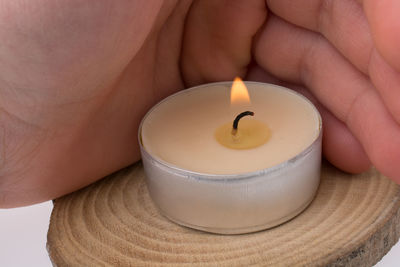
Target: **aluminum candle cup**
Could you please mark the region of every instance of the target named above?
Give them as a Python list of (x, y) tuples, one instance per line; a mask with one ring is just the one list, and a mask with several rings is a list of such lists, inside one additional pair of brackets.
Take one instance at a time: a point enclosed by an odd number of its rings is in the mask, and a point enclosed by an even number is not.
[[(233, 107), (229, 102), (229, 93), (232, 82), (222, 82), (203, 85), (179, 92), (165, 99), (152, 108), (145, 116), (139, 128), (139, 141), (147, 184), (151, 198), (162, 214), (178, 224), (208, 232), (224, 234), (239, 234), (263, 230), (280, 224), (296, 216), (310, 204), (318, 188), (320, 177), (322, 125), (319, 113), (309, 100), (293, 91), (276, 85), (252, 82), (246, 82), (252, 102), (244, 108), (254, 111), (254, 118), (246, 118), (250, 124), (253, 119), (268, 127), (270, 135), (265, 143), (250, 149), (234, 149), (224, 146), (217, 141), (216, 130), (222, 125), (233, 120), (238, 111), (243, 111), (243, 107)], [(244, 131), (247, 124), (239, 121), (238, 130)], [(252, 132), (239, 138), (251, 138), (255, 136)]]

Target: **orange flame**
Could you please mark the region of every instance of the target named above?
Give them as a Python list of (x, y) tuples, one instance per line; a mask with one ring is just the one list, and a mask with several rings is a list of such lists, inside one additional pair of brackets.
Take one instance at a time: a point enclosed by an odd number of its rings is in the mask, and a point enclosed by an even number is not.
[(251, 103), (248, 91), (245, 85), (242, 80), (238, 77), (237, 76), (234, 80), (234, 81), (231, 88), (231, 105), (248, 105)]

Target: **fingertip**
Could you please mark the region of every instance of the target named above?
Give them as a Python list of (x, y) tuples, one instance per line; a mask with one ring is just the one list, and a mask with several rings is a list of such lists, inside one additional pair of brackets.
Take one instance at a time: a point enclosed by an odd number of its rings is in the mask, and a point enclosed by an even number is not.
[(360, 173), (366, 171), (371, 167), (371, 163), (362, 146), (345, 125), (335, 117), (328, 111), (323, 108), (319, 108), (324, 124), (323, 147), (323, 153), (326, 159), (332, 164), (343, 171), (351, 173)]
[(191, 86), (206, 82), (232, 80), (236, 76), (244, 76), (252, 59), (252, 43), (254, 37), (265, 22), (267, 15), (266, 5), (264, 0), (260, 0), (242, 1), (243, 0), (217, 1), (210, 0), (206, 1), (194, 1), (187, 16), (185, 26), (182, 44), (181, 63), (182, 77), (186, 85)]
[[(336, 144), (326, 138), (323, 138), (327, 141), (323, 141), (323, 152), (324, 156), (331, 164), (340, 169), (346, 172), (354, 174), (361, 173), (367, 171), (371, 167), (371, 163), (368, 158), (363, 151), (359, 150), (357, 146), (353, 146), (352, 140), (351, 142), (336, 143)], [(350, 147), (356, 148), (354, 150), (346, 148), (346, 143), (350, 143)]]
[(370, 156), (372, 162), (377, 169), (383, 174), (398, 184), (400, 184), (400, 140), (396, 140), (395, 138), (389, 138), (383, 142), (379, 142), (371, 149)]
[(400, 126), (393, 118), (383, 103), (376, 90), (367, 90), (353, 105), (353, 107), (347, 118), (347, 124), (351, 131), (361, 143), (373, 165), (383, 174), (396, 182), (400, 184), (400, 138)]

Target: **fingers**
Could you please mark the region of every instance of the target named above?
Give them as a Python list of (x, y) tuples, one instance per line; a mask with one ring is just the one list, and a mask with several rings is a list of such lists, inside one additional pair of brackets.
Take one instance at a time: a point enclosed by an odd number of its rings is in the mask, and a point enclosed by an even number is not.
[(400, 123), (400, 106), (399, 102), (400, 96), (400, 18), (400, 1), (369, 1), (364, 1), (364, 5), (367, 15), (376, 47), (372, 52), (369, 67), (369, 74), (371, 79), (381, 95), (390, 112), (398, 123)]
[(236, 76), (243, 76), (246, 72), (247, 66), (251, 60), (251, 50), (253, 37), (264, 22), (266, 17), (266, 9), (264, 0), (257, 0), (245, 1), (237, 0), (225, 1), (201, 0), (193, 3), (188, 16), (185, 31), (181, 61), (182, 71), (184, 79), (187, 85), (193, 85), (209, 81), (224, 80), (232, 80)]
[(370, 54), (372, 50), (373, 44), (370, 34), (368, 23), (361, 5), (353, 0), (300, 0), (296, 1), (284, 0), (267, 0), (268, 6), (273, 13), (287, 21), (296, 25), (322, 34), (339, 51), (353, 64), (363, 73), (367, 73)]
[(337, 117), (341, 120), (345, 121), (355, 99), (365, 90), (371, 86), (368, 80), (347, 61), (323, 38), (318, 34), (293, 26), (274, 16), (270, 16), (265, 28), (260, 35), (258, 43), (255, 47), (255, 54), (256, 60), (260, 66), (264, 67), (266, 70), (279, 78), (300, 84), (304, 84), (311, 89), (320, 102), (332, 112)]
[(332, 115), (332, 113), (322, 106), (314, 96), (307, 90), (304, 87), (296, 86), (294, 89), (302, 94), (312, 101), (319, 111), (323, 121), (323, 154), (327, 160), (340, 169), (350, 173), (359, 173), (367, 170), (371, 167), (371, 163), (362, 146), (355, 136), (350, 131), (345, 124)]
[(332, 115), (328, 110), (321, 106), (318, 107), (319, 111), (323, 120), (324, 125), (323, 142), (323, 154), (327, 160), (340, 169), (352, 173), (360, 173), (369, 169), (371, 165), (371, 163), (361, 144), (350, 131), (345, 124)]
[(354, 134), (361, 142), (369, 157), (372, 162), (382, 173), (396, 181), (398, 183), (400, 183), (400, 167), (398, 163), (400, 158), (400, 126), (393, 119), (381, 100), (378, 94), (375, 90), (367, 90), (363, 95), (358, 98), (353, 105), (352, 112), (348, 118), (347, 124)]
[(379, 52), (387, 63), (388, 62), (395, 70), (400, 71), (400, 54), (399, 50), (400, 44), (400, 1), (396, 0), (364, 0), (363, 4), (368, 20), (374, 42)]
[(323, 105), (339, 119), (345, 123), (352, 133), (361, 143), (372, 163), (386, 175), (400, 182), (400, 166), (394, 163), (400, 158), (400, 128), (389, 113), (382, 101), (367, 77), (360, 72), (353, 66), (323, 38), (317, 34), (291, 25), (275, 17), (271, 16), (265, 28), (260, 34), (255, 50), (255, 56), (258, 64), (274, 75), (281, 79), (289, 79), (298, 83), (305, 84)]
[[(267, 0), (268, 5), (272, 12), (291, 23), (322, 34), (343, 56), (363, 73), (369, 75), (375, 87), (379, 92), (390, 112), (398, 123), (400, 123), (400, 106), (397, 101), (400, 97), (400, 75), (400, 54), (399, 50), (400, 40), (400, 2), (396, 0), (377, 1), (373, 0), (356, 1), (352, 0), (302, 0), (298, 1), (282, 0)], [(376, 52), (374, 46), (378, 47)]]
[(312, 101), (318, 109), (321, 115), (323, 122), (323, 153), (326, 159), (330, 161), (334, 165), (342, 170), (352, 173), (359, 173), (369, 169), (371, 164), (363, 148), (359, 142), (349, 130), (345, 124), (340, 121), (321, 105), (311, 93), (303, 87), (284, 83), (278, 80), (268, 73), (264, 71), (259, 67), (255, 66), (250, 69), (248, 74), (247, 79), (257, 81), (274, 83), (291, 88), (302, 94)]

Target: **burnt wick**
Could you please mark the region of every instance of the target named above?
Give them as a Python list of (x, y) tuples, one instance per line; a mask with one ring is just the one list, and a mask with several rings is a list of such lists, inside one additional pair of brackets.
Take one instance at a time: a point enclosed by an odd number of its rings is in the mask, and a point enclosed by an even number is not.
[(237, 134), (238, 124), (240, 119), (245, 116), (254, 116), (254, 112), (250, 111), (245, 111), (243, 112), (238, 115), (237, 116), (233, 122), (233, 126), (232, 129), (231, 134), (235, 136)]

